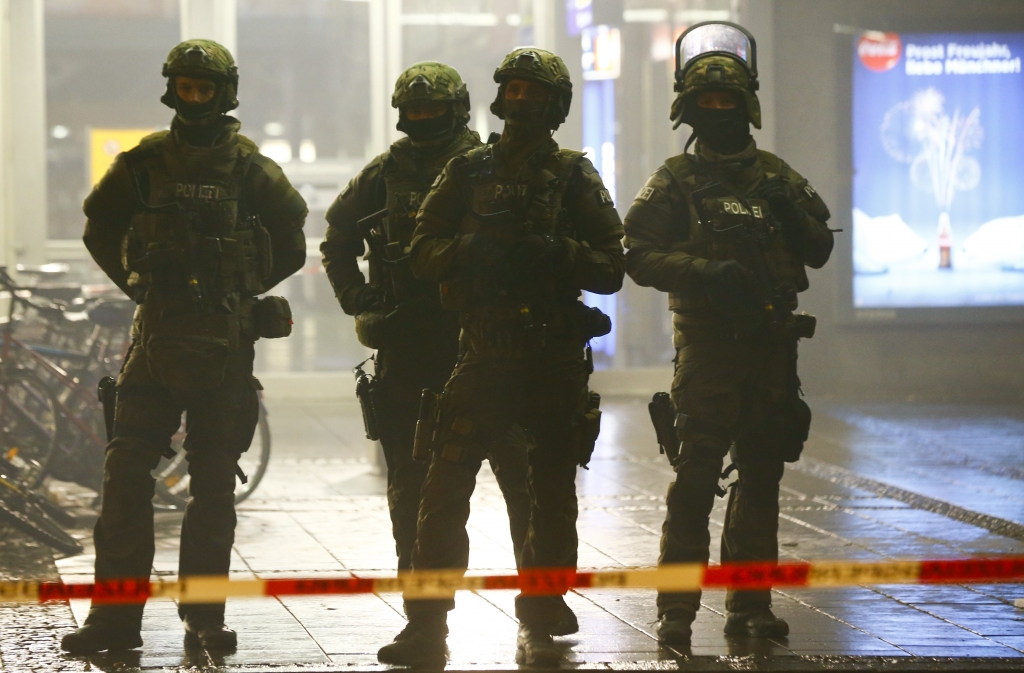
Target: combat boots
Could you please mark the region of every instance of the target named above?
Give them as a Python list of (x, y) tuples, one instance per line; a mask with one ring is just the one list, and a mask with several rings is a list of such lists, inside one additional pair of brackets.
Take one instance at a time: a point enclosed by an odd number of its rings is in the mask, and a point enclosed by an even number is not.
[(548, 631), (551, 636), (566, 636), (579, 632), (579, 626), (577, 618), (573, 611), (569, 607), (562, 596), (557, 596), (557, 606), (554, 612), (554, 619)]
[(768, 607), (764, 607), (742, 612), (728, 612), (724, 630), (725, 635), (743, 636), (757, 638), (782, 638), (789, 635), (789, 627), (786, 621), (775, 616)]
[(521, 623), (518, 630), (517, 643), (516, 662), (521, 665), (550, 666), (558, 665), (563, 659), (561, 651), (555, 644), (551, 636), (544, 630), (533, 628), (525, 624)]
[(657, 627), (658, 644), (669, 647), (688, 647), (691, 641), (692, 631), (692, 623), (696, 615), (684, 610), (670, 609), (659, 619)]
[(380, 648), (378, 652), (378, 661), (386, 664), (415, 667), (434, 666), (443, 666), (447, 655), (446, 638), (448, 631), (445, 621), (436, 622), (411, 619), (406, 627), (395, 637), (394, 641)]
[(103, 651), (123, 651), (138, 648), (143, 644), (139, 629), (120, 627), (101, 622), (87, 623), (75, 631), (62, 637), (61, 648), (72, 655), (85, 655)]
[(237, 634), (220, 620), (205, 620), (192, 616), (188, 616), (182, 619), (185, 633), (184, 643), (186, 647), (199, 647), (210, 650), (234, 650), (237, 645)]

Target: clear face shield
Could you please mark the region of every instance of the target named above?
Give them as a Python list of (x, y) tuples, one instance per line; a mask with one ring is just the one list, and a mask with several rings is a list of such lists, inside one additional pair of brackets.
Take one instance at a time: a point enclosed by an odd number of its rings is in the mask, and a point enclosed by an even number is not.
[(696, 60), (702, 57), (712, 55), (727, 55), (740, 61), (747, 67), (753, 79), (757, 79), (756, 50), (756, 43), (752, 35), (741, 26), (727, 22), (703, 22), (690, 27), (681, 35), (676, 44), (676, 82), (681, 84), (688, 68)]

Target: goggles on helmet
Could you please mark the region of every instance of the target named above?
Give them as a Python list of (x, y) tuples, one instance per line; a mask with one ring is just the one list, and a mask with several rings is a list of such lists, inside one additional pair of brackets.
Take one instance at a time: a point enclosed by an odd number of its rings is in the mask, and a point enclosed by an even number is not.
[(757, 80), (756, 43), (752, 35), (741, 26), (728, 22), (703, 22), (694, 25), (687, 29), (676, 42), (676, 84), (681, 84), (689, 67), (700, 58), (712, 55), (723, 55), (731, 57), (740, 62), (749, 72), (753, 81)]

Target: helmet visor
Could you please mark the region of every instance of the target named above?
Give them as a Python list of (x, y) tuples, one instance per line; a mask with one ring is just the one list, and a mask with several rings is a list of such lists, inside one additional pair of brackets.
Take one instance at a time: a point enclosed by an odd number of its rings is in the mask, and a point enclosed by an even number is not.
[(682, 72), (695, 60), (711, 54), (726, 54), (736, 58), (746, 65), (751, 74), (756, 76), (756, 53), (753, 39), (745, 30), (733, 24), (716, 22), (699, 24), (688, 29), (679, 39), (677, 46), (677, 70)]

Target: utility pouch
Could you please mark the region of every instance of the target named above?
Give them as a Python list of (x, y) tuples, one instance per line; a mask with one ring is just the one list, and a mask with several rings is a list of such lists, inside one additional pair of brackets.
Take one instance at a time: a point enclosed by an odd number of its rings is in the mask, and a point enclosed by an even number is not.
[(364, 346), (374, 350), (378, 349), (383, 345), (385, 334), (385, 324), (387, 317), (382, 311), (370, 310), (360, 313), (355, 316), (355, 328), (358, 341)]
[(576, 320), (581, 332), (582, 337), (586, 341), (609, 334), (612, 330), (612, 322), (610, 317), (597, 308), (588, 306), (580, 302), (576, 302), (574, 306)]
[(792, 320), (788, 326), (790, 336), (794, 339), (809, 339), (814, 336), (816, 329), (816, 317), (810, 314), (804, 312), (792, 316)]
[(676, 413), (669, 394), (665, 392), (657, 392), (649, 404), (649, 410), (659, 446), (659, 452), (667, 456), (671, 465), (675, 465), (679, 457), (680, 447), (680, 441), (676, 426)]
[(808, 436), (811, 423), (811, 410), (804, 400), (795, 394), (779, 402), (762, 405), (755, 405), (746, 428), (740, 435), (736, 443), (737, 456), (754, 459), (759, 453), (766, 452), (773, 458), (787, 462), (798, 462)]
[(379, 441), (379, 427), (373, 401), (375, 390), (377, 383), (374, 377), (366, 373), (362, 368), (365, 361), (353, 369), (356, 383), (356, 395), (360, 405), (363, 419), (366, 438), (372, 441)]
[(576, 431), (576, 443), (578, 463), (581, 467), (586, 469), (592, 457), (600, 431), (602, 411), (600, 409), (601, 397), (599, 393), (593, 391), (589, 391), (585, 409), (577, 424)]
[(146, 343), (146, 353), (150, 372), (156, 381), (179, 394), (212, 389), (222, 385), (231, 349), (228, 339), (209, 336), (174, 336), (157, 334), (149, 337)]
[(277, 296), (267, 296), (258, 299), (252, 309), (252, 317), (257, 336), (264, 338), (279, 338), (291, 336), (293, 322), (290, 306), (286, 298)]
[(414, 460), (422, 462), (430, 462), (432, 458), (434, 445), (434, 437), (437, 424), (438, 406), (440, 395), (428, 389), (422, 389), (418, 417), (415, 432), (412, 456)]
[(116, 405), (116, 379), (110, 376), (106, 376), (100, 379), (97, 387), (98, 399), (102, 406), (106, 436), (108, 442), (112, 440), (114, 435), (114, 425)]
[(785, 462), (795, 462), (799, 460), (804, 444), (808, 439), (812, 416), (810, 408), (804, 400), (795, 396), (787, 400), (776, 413), (771, 416), (777, 438), (777, 449), (779, 457)]

